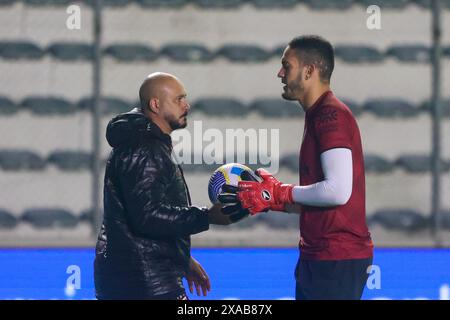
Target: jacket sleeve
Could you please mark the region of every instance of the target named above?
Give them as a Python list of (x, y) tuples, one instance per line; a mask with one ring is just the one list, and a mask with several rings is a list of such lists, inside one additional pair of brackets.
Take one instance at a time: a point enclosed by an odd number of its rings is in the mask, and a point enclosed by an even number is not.
[(175, 172), (165, 161), (170, 161), (170, 158), (165, 158), (160, 154), (142, 154), (136, 158), (131, 163), (120, 178), (120, 182), (125, 201), (126, 209), (128, 216), (128, 222), (131, 226), (133, 231), (145, 237), (174, 237), (185, 236), (198, 233), (209, 229), (209, 225), (207, 212), (208, 208), (201, 208), (194, 206), (177, 206), (163, 202), (165, 193)]

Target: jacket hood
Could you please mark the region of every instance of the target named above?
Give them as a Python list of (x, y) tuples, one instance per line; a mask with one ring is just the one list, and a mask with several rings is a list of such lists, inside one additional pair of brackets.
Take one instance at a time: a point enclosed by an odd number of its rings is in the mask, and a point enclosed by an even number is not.
[(135, 108), (130, 111), (116, 116), (109, 122), (106, 131), (106, 138), (110, 146), (114, 148), (125, 146), (133, 146), (138, 144), (142, 141), (146, 141), (152, 137), (160, 139), (167, 144), (171, 146), (171, 140), (170, 136), (162, 132), (158, 126), (151, 121), (141, 112), (139, 108)]

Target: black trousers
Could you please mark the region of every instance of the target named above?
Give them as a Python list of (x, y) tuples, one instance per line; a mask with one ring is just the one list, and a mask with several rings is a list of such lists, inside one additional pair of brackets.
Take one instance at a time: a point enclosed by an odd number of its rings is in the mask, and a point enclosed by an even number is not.
[(295, 272), (296, 282), (296, 300), (360, 300), (368, 278), (367, 268), (372, 265), (372, 258), (366, 259), (326, 261), (299, 260), (297, 264)]

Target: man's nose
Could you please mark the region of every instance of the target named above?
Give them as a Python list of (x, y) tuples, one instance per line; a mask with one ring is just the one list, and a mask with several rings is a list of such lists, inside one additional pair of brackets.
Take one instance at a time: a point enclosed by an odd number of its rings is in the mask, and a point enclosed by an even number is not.
[(279, 78), (283, 78), (284, 76), (284, 70), (285, 69), (281, 68), (278, 73), (277, 75)]
[(189, 112), (191, 108), (191, 106), (189, 102), (186, 102), (185, 108), (187, 112)]

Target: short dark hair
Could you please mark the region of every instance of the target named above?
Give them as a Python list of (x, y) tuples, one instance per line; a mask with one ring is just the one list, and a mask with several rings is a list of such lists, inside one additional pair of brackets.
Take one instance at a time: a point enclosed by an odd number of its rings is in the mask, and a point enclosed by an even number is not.
[(310, 64), (314, 64), (318, 68), (321, 81), (330, 82), (331, 76), (334, 69), (334, 49), (330, 42), (319, 36), (313, 35), (307, 35), (305, 36), (300, 36), (293, 39), (288, 44), (290, 48), (295, 50), (302, 60), (303, 63)]

